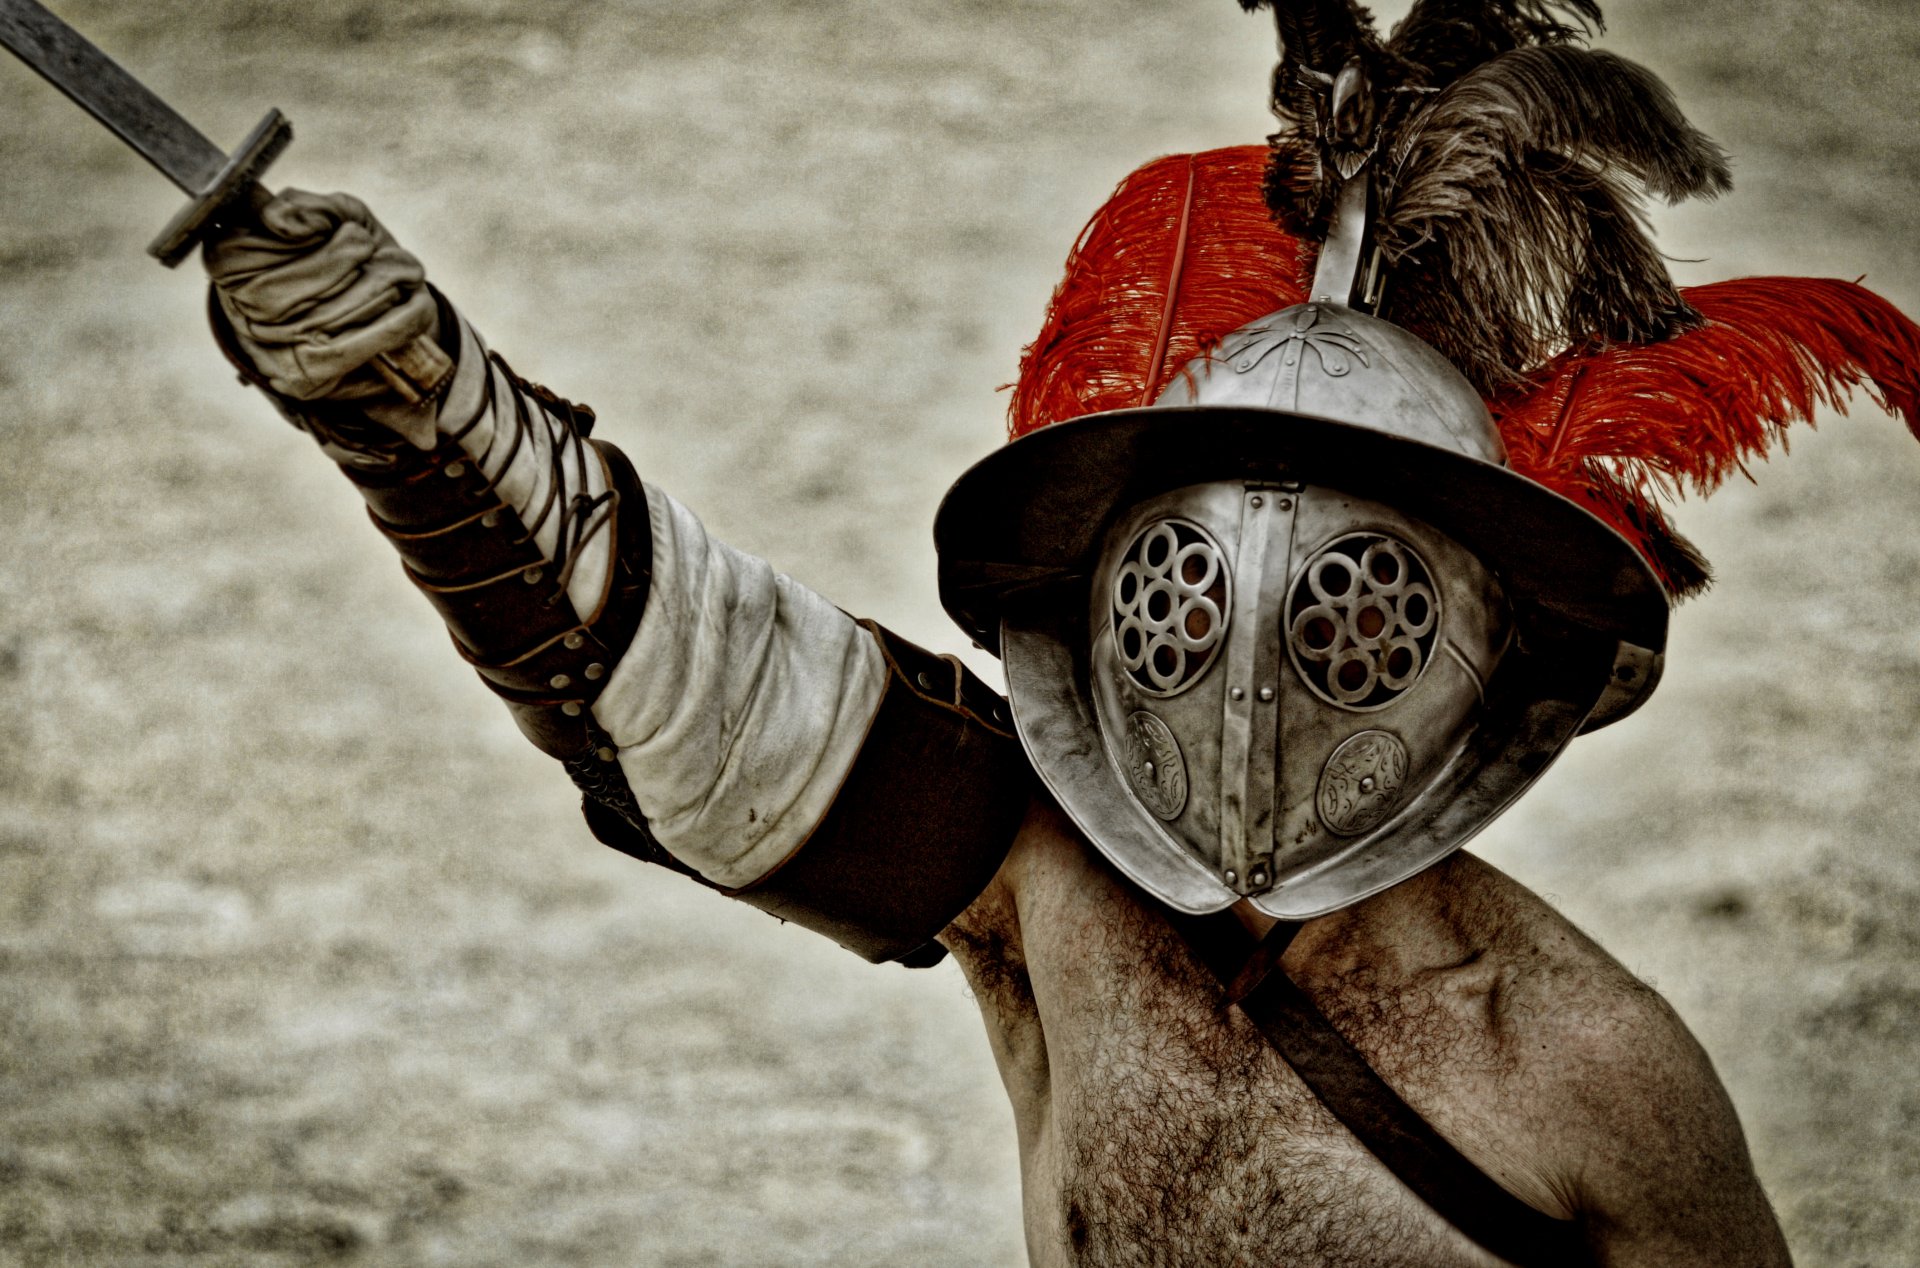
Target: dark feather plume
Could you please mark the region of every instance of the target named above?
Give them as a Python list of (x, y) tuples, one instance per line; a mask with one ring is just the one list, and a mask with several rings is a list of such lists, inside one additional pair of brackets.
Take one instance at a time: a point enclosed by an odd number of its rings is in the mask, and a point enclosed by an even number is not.
[(1381, 312), (1430, 341), (1484, 392), (1498, 392), (1562, 350), (1606, 342), (1652, 342), (1698, 325), (1645, 229), (1642, 191), (1675, 200), (1719, 194), (1731, 185), (1725, 155), (1689, 123), (1652, 71), (1613, 55), (1563, 45), (1516, 49), (1470, 71), (1404, 122), (1380, 172), (1375, 241), (1394, 270), (1394, 291)]
[(1394, 28), (1387, 45), (1392, 53), (1420, 71), (1422, 84), (1442, 87), (1481, 63), (1506, 52), (1527, 46), (1557, 44), (1582, 39), (1605, 29), (1598, 4), (1590, 0), (1425, 0)]
[(1415, 330), (1453, 360), (1484, 393), (1510, 386), (1560, 350), (1608, 342), (1646, 342), (1666, 338), (1697, 325), (1646, 230), (1640, 203), (1643, 190), (1667, 199), (1718, 195), (1731, 185), (1725, 155), (1686, 121), (1664, 84), (1644, 68), (1608, 53), (1557, 44), (1512, 50), (1466, 74), (1415, 113), (1394, 138), (1380, 177), (1374, 239), (1395, 271), (1394, 291), (1382, 314)]
[(1693, 316), (1671, 283), (1664, 260), (1647, 240), (1636, 209), (1593, 171), (1550, 154), (1525, 154), (1520, 169), (1463, 191), (1467, 200), (1458, 207), (1437, 208), (1419, 223), (1430, 235), (1406, 241), (1398, 233), (1382, 233), (1382, 247), (1396, 271), (1382, 315), (1421, 336), (1445, 355), (1484, 395), (1521, 380), (1531, 369), (1571, 343), (1585, 348), (1599, 342), (1641, 342), (1663, 338), (1693, 325)]
[(1392, 139), (1427, 97), (1491, 58), (1523, 46), (1576, 40), (1602, 24), (1595, 0), (1422, 0), (1382, 43), (1368, 10), (1348, 0), (1239, 0), (1244, 9), (1273, 8), (1282, 54), (1273, 76), (1271, 107), (1285, 128), (1270, 140), (1277, 158), (1269, 180), (1269, 201), (1284, 228), (1316, 240), (1323, 237), (1343, 179), (1330, 159), (1332, 78), (1349, 62), (1364, 70), (1375, 142)]
[(1324, 109), (1327, 87), (1332, 78), (1348, 61), (1356, 59), (1373, 66), (1387, 58), (1370, 11), (1351, 0), (1238, 0), (1247, 12), (1272, 7), (1281, 48), (1281, 58), (1272, 77), (1272, 109), (1283, 122), (1311, 129), (1318, 129)]
[[(1380, 312), (1436, 345), (1486, 394), (1511, 386), (1558, 352), (1610, 342), (1659, 340), (1695, 327), (1699, 319), (1680, 297), (1646, 229), (1641, 199), (1715, 196), (1731, 185), (1725, 153), (1688, 123), (1665, 84), (1643, 66), (1575, 43), (1603, 26), (1596, 0), (1421, 0), (1385, 44), (1357, 53), (1367, 72), (1378, 134), (1365, 178), (1375, 181), (1374, 241), (1381, 249), (1392, 279)], [(1317, 80), (1302, 79), (1307, 96), (1274, 106), (1287, 128), (1272, 138), (1266, 194), (1283, 229), (1310, 240), (1323, 239), (1342, 182), (1329, 157), (1328, 100)], [(1283, 33), (1303, 15), (1278, 0), (1275, 12)]]
[(1270, 7), (1274, 12), (1284, 58), (1302, 66), (1331, 74), (1363, 44), (1379, 45), (1377, 31), (1370, 11), (1353, 0), (1238, 0), (1248, 13)]
[(1725, 152), (1686, 120), (1668, 86), (1647, 68), (1607, 52), (1560, 45), (1515, 49), (1471, 70), (1424, 106), (1393, 141), (1390, 177), (1402, 189), (1417, 179), (1439, 184), (1447, 175), (1439, 169), (1450, 155), (1476, 150), (1493, 162), (1527, 151), (1548, 151), (1611, 173), (1615, 169), (1666, 201), (1725, 193), (1732, 185)]

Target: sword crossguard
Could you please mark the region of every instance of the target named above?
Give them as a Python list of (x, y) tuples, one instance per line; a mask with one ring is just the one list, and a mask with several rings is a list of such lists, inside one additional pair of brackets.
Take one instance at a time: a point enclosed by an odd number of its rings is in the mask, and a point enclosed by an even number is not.
[[(293, 139), (291, 122), (276, 107), (268, 112), (197, 197), (177, 214), (147, 249), (164, 265), (172, 269), (185, 259), (208, 232), (240, 216), (253, 217), (273, 196), (259, 179)], [(403, 348), (376, 357), (372, 365), (398, 396), (411, 406), (433, 399), (450, 381), (454, 365), (446, 353), (431, 336), (419, 336)]]
[(260, 121), (203, 190), (176, 215), (149, 246), (147, 251), (170, 269), (182, 262), (210, 229), (222, 223), (221, 212), (233, 204), (245, 203), (251, 212), (271, 197), (258, 180), (293, 139), (292, 123), (275, 107)]

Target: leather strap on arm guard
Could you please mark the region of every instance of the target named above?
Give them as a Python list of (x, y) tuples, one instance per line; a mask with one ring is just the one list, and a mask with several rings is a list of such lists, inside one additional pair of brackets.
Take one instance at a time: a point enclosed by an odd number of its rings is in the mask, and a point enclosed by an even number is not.
[[(280, 395), (251, 367), (218, 304), (210, 301), (209, 316), (218, 343), (244, 380), (264, 390), (283, 416), (317, 440), (360, 491), (376, 529), (397, 549), (409, 577), (443, 617), (457, 652), (505, 702), (519, 727), (534, 745), (560, 761), (588, 800), (627, 822), (637, 836), (629, 853), (689, 875), (696, 875), (651, 841), (608, 735), (596, 724), (591, 707), (639, 624), (649, 590), (652, 542), (645, 490), (626, 457), (613, 446), (590, 440), (595, 414), (517, 376), (496, 355), (487, 369), (490, 394), (496, 369), (510, 387), (511, 402), (488, 401), (531, 426), (533, 410), (569, 443), (555, 448), (555, 465), (603, 464), (608, 493), (588, 499), (557, 477), (539, 516), (558, 515), (570, 557), (557, 560), (537, 544), (532, 528), (461, 444), (464, 433), (438, 436), (434, 448), (422, 450), (367, 416), (358, 402), (298, 401)], [(571, 560), (590, 535), (605, 532), (613, 539), (612, 570), (596, 610), (582, 614), (567, 594)], [(457, 357), (460, 323), (438, 293), (442, 345)], [(528, 427), (513, 428), (504, 445), (524, 444)]]
[[(426, 466), (397, 482), (352, 467), (345, 470), (367, 498), (371, 519), (402, 556), (409, 576), (445, 620), (457, 651), (507, 705), (522, 732), (542, 751), (560, 760), (586, 796), (608, 806), (644, 831), (644, 821), (619, 766), (610, 739), (596, 724), (591, 709), (611, 668), (625, 651), (644, 610), (651, 574), (651, 537), (644, 489), (624, 454), (604, 442), (590, 442), (587, 451), (605, 465), (611, 494), (604, 506), (614, 545), (612, 574), (599, 610), (582, 615), (567, 598), (565, 568), (534, 546), (520, 516), (495, 495), (489, 481), (450, 438), (430, 454)], [(582, 438), (592, 425), (591, 412), (554, 399), (556, 406), (570, 410)], [(655, 846), (642, 858), (685, 871)]]

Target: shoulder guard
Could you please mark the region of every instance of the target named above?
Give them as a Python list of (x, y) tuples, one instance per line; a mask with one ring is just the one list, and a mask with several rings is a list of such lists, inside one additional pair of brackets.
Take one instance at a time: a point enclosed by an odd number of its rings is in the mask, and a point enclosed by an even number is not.
[[(1010, 848), (1033, 791), (1031, 769), (1011, 727), (1006, 703), (954, 658), (933, 655), (871, 622), (861, 622), (878, 640), (887, 664), (887, 683), (865, 741), (823, 819), (805, 841), (771, 872), (745, 887), (721, 891), (777, 917), (825, 935), (872, 962), (897, 961), (917, 968), (937, 963), (946, 953), (933, 939), (986, 888)], [(590, 826), (603, 843), (656, 862), (664, 853), (643, 827), (589, 797), (583, 806)]]

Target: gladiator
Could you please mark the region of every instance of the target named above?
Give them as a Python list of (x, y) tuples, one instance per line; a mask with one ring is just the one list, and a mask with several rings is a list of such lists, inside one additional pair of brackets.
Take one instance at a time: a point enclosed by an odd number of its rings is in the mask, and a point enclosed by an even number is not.
[(1004, 666), (1004, 696), (952, 656), (921, 648), (727, 545), (621, 450), (630, 428), (521, 373), (358, 197), (287, 190), (209, 225), (203, 246), (213, 337), (236, 371), (336, 463), (477, 676), (578, 788), (591, 832), (609, 847), (828, 938), (872, 963), (924, 968), (952, 955), (972, 989), (1016, 1121), (1027, 1254), (1034, 1265), (1721, 1265), (1757, 1268), (1791, 1262), (1733, 1106), (1707, 1056), (1668, 1003), (1538, 896), (1461, 847), (1530, 788), (1576, 737), (1628, 720), (1660, 683), (1672, 603), (1706, 587), (1707, 563), (1670, 523), (1656, 495), (1676, 481), (1718, 482), (1838, 387), (1865, 380), (1905, 414), (1920, 330), (1859, 284), (1782, 278), (1678, 288), (1640, 218), (1640, 200), (1709, 197), (1729, 187), (1729, 164), (1650, 69), (1588, 45), (1602, 17), (1593, 0), (1422, 0), (1387, 34), (1348, 0), (1241, 0), (1278, 24), (1268, 141), (1146, 160), (1091, 214), (1012, 389), (1008, 442), (957, 477), (935, 520), (942, 601), (960, 634)]

